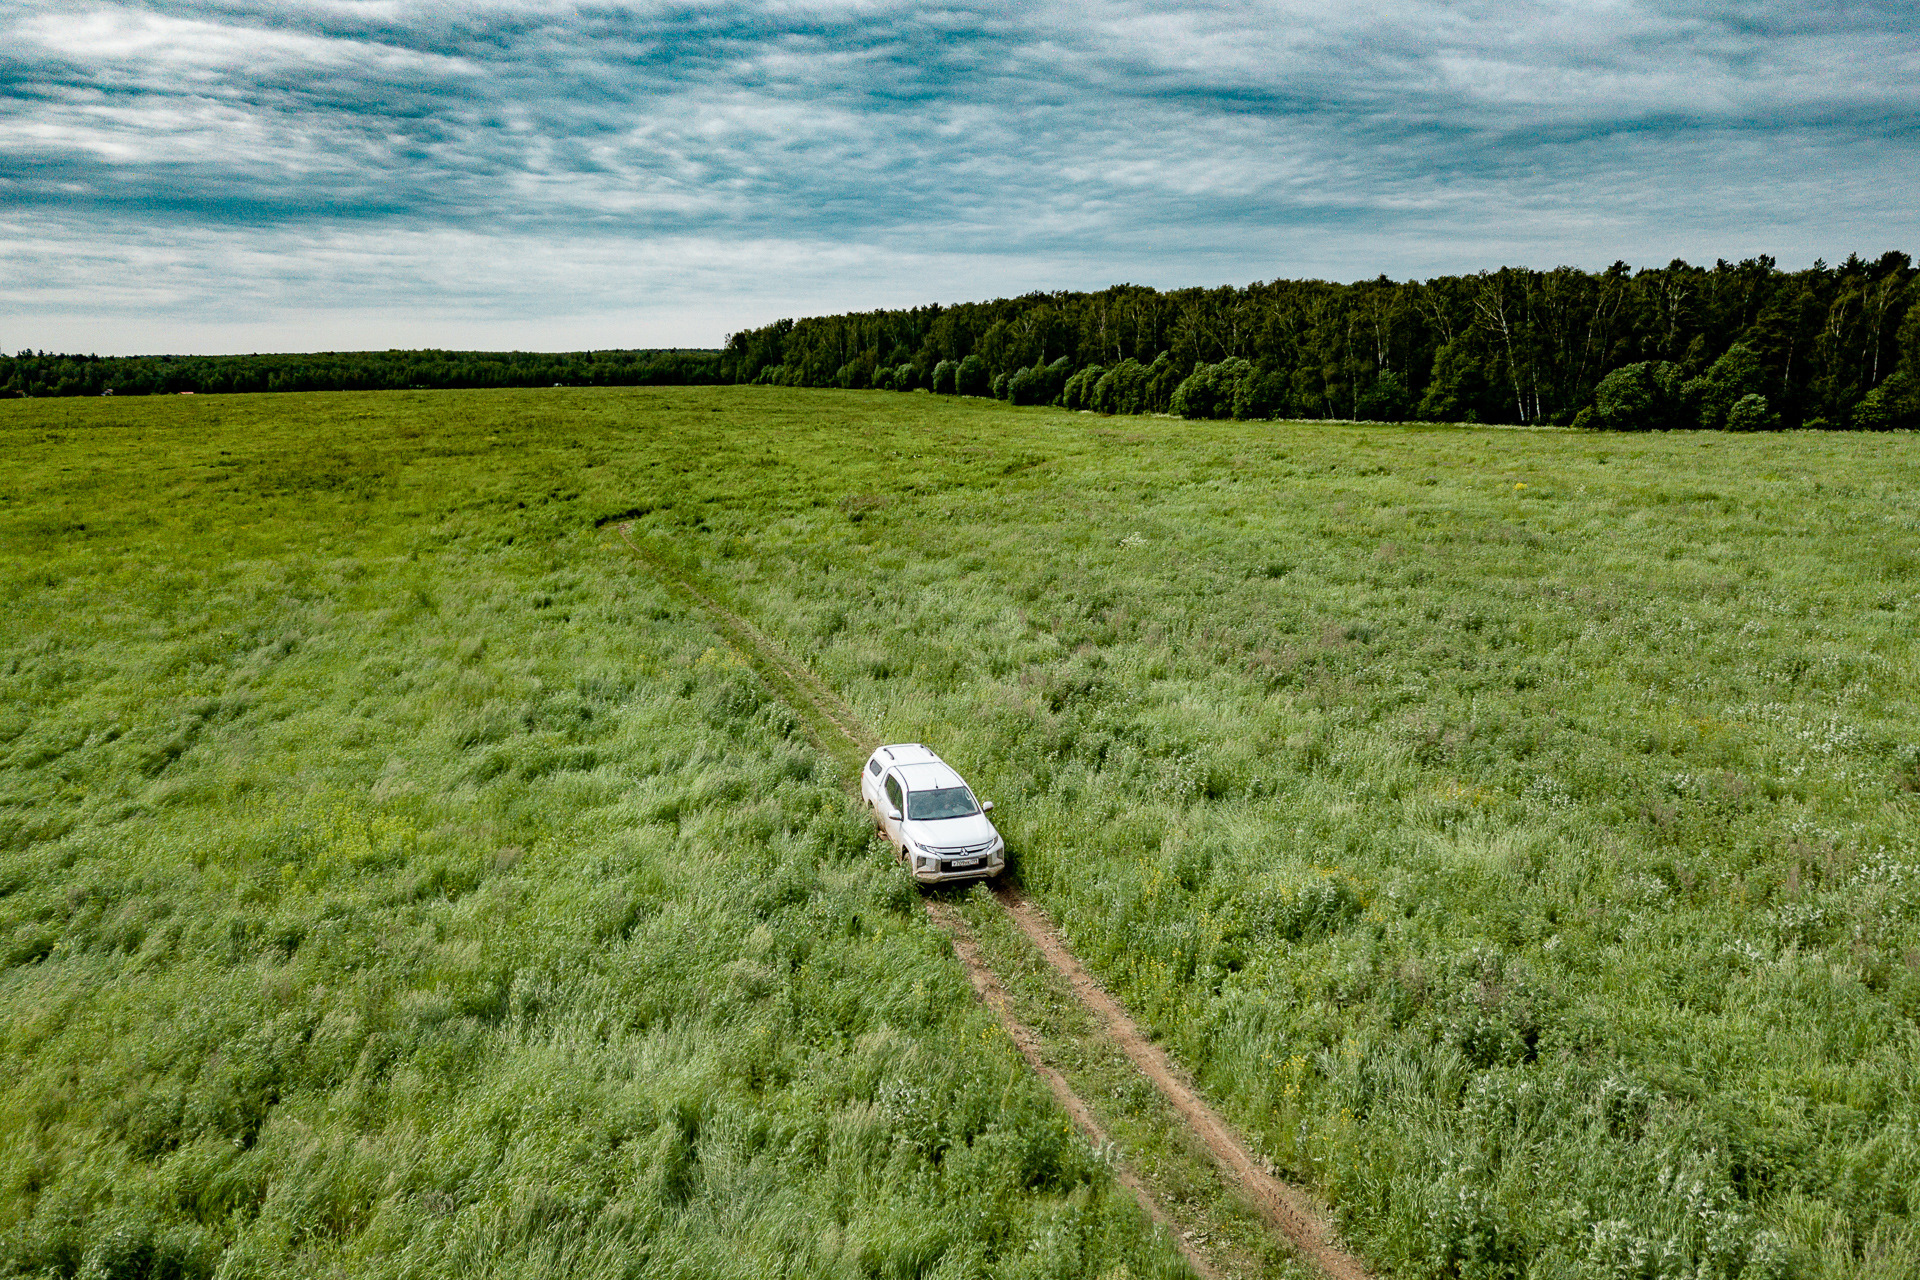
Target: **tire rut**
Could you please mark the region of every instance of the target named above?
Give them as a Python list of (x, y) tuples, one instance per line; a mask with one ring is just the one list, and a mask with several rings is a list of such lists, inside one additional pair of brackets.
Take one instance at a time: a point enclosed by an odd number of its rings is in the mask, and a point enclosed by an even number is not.
[(791, 687), (809, 702), (811, 708), (863, 755), (879, 745), (877, 736), (861, 724), (856, 713), (807, 667), (795, 660), (747, 619), (729, 609), (693, 583), (677, 565), (635, 542), (631, 535), (632, 521), (618, 525), (618, 533), (629, 549), (669, 583), (715, 617), (728, 641), (779, 673)]
[(1094, 1015), (1109, 1036), (1163, 1095), (1233, 1183), (1292, 1244), (1301, 1255), (1335, 1280), (1369, 1280), (1369, 1274), (1359, 1259), (1338, 1246), (1332, 1230), (1305, 1191), (1277, 1177), (1253, 1155), (1229, 1123), (1202, 1098), (1162, 1048), (1153, 1042), (1086, 970), (1043, 912), (1014, 887), (997, 885), (993, 894), (1015, 923), (1067, 982), (1081, 1005)]
[[(1162, 1096), (1230, 1183), (1303, 1258), (1334, 1280), (1373, 1280), (1362, 1261), (1338, 1245), (1335, 1234), (1307, 1191), (1274, 1175), (1251, 1151), (1230, 1124), (1204, 1100), (1163, 1049), (1152, 1041), (1088, 972), (1044, 913), (1017, 889), (999, 885), (992, 894), (1016, 926), (1064, 980), (1081, 1006)], [(824, 682), (746, 619), (701, 590), (676, 564), (634, 542), (631, 521), (617, 527), (627, 547), (671, 587), (692, 600), (714, 619), (724, 638), (745, 657), (781, 676), (779, 693), (804, 698), (810, 710), (864, 757), (880, 740)], [(979, 998), (995, 1013), (1018, 1051), (1085, 1135), (1100, 1149), (1110, 1142), (1090, 1107), (1043, 1057), (1040, 1038), (1014, 1015), (1005, 987), (985, 959), (971, 930), (953, 907), (930, 899), (925, 906), (930, 919), (948, 936)], [(1116, 1162), (1112, 1171), (1203, 1278), (1217, 1280), (1218, 1273), (1187, 1239), (1176, 1221), (1137, 1175)]]
[[(1040, 1038), (1019, 1020), (999, 979), (986, 961), (970, 928), (956, 910), (947, 904), (930, 901), (925, 904), (928, 915), (949, 937), (977, 995), (999, 1018), (1012, 1043), (1082, 1132), (1101, 1150), (1111, 1149), (1111, 1141), (1086, 1102), (1075, 1092), (1063, 1075), (1045, 1062)], [(1151, 1219), (1163, 1228), (1197, 1274), (1209, 1280), (1218, 1280), (1218, 1273), (1188, 1240), (1178, 1224), (1158, 1202), (1144, 1182), (1123, 1165), (1113, 1161), (1110, 1167), (1117, 1181), (1128, 1189)]]

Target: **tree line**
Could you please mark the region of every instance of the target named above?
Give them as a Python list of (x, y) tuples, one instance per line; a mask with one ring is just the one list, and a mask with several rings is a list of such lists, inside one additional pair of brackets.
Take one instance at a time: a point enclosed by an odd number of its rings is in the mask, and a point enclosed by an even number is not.
[(786, 320), (730, 335), (723, 350), (642, 350), (563, 353), (402, 351), (291, 355), (103, 357), (26, 352), (0, 360), (0, 395), (66, 395), (578, 385), (761, 384), (936, 392), (1120, 414), (1171, 413), (1190, 418), (1296, 418), (1540, 423), (1622, 429), (1920, 428), (1920, 276), (1906, 252), (1787, 272), (1766, 256), (1701, 268), (1679, 260), (1655, 269), (1503, 269), (1417, 281), (1290, 281), (1164, 291), (1138, 286)]
[(431, 350), (216, 356), (170, 356), (106, 357), (23, 351), (12, 357), (0, 356), (0, 394), (13, 396), (122, 395), (200, 393), (512, 387), (567, 385), (681, 385), (720, 382), (718, 350), (674, 350), (614, 350), (570, 353), (474, 352)]
[(1678, 260), (1657, 269), (1502, 269), (1417, 281), (1279, 281), (1240, 287), (1162, 291), (1127, 284), (1096, 292), (1037, 293), (985, 302), (785, 320), (730, 336), (719, 365), (724, 381), (819, 387), (918, 389), (1112, 413), (1170, 413), (1191, 417), (1470, 421), (1644, 429), (1697, 426), (1746, 430), (1788, 427), (1875, 428), (1920, 427), (1920, 276), (1906, 253), (1787, 272), (1768, 256), (1700, 268)]

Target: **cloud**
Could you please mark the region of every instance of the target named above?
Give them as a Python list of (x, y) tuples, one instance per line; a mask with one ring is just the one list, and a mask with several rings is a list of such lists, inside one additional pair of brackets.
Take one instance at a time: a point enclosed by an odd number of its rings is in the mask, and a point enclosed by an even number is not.
[(79, 332), (111, 350), (210, 307), (234, 317), (226, 344), (351, 312), (374, 338), (454, 324), (523, 335), (525, 347), (568, 317), (623, 315), (663, 333), (698, 313), (712, 333), (790, 313), (1132, 281), (1169, 286), (1294, 275), (1412, 275), (1497, 265), (1776, 254), (1788, 261), (1912, 243), (1920, 222), (1920, 23), (1905, 6), (1389, 2), (1365, 7), (1280, 2), (1008, 4), (764, 3), (729, 5), (198, 0), (82, 4), (23, 0), (0, 23), (0, 214), (23, 231), (3, 244), (12, 317), (0, 340), (42, 346)]

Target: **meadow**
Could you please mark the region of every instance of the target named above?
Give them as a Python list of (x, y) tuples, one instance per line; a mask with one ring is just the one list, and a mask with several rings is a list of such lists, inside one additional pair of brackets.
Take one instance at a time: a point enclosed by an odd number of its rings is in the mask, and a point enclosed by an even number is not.
[[(0, 522), (8, 594), (1, 932), (0, 1267), (126, 1275), (302, 1271), (1175, 1275), (1182, 1267), (1029, 1079), (865, 828), (837, 763), (728, 646), (661, 588), (615, 526), (781, 642), (890, 739), (933, 743), (995, 801), (1020, 880), (1100, 975), (1275, 1166), (1325, 1194), (1355, 1247), (1390, 1276), (1906, 1276), (1920, 1269), (1920, 846), (1914, 631), (1920, 615), (1920, 454), (1911, 435), (1594, 435), (1572, 431), (1119, 419), (920, 395), (735, 387), (7, 402)], [(1018, 959), (984, 893), (953, 895), (997, 954)], [(1150, 1105), (1122, 1084), (1107, 1101), (1120, 1113)]]
[(606, 545), (591, 517), (615, 501), (675, 487), (646, 469), (698, 423), (647, 401), (584, 402), (508, 393), (110, 401), (16, 402), (4, 422), (5, 708), (0, 880), (0, 1273), (31, 1275), (1174, 1276), (1185, 1268), (1032, 1078), (844, 794), (844, 781), (734, 653)]

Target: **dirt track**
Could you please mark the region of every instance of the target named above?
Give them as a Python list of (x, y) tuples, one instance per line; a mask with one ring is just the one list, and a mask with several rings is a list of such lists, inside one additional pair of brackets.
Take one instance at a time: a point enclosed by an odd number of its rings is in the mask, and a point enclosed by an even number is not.
[(1251, 1153), (1230, 1125), (1200, 1097), (1162, 1049), (1151, 1041), (1083, 967), (1041, 911), (1013, 887), (999, 887), (994, 894), (1018, 926), (1068, 982), (1075, 995), (1134, 1064), (1146, 1075), (1250, 1202), (1291, 1241), (1300, 1254), (1336, 1280), (1367, 1280), (1368, 1273), (1358, 1259), (1337, 1246), (1332, 1231), (1303, 1191), (1273, 1176)]
[[(1307, 1192), (1272, 1175), (1227, 1122), (1202, 1099), (1183, 1074), (1083, 967), (1045, 915), (1016, 889), (1002, 886), (994, 895), (1016, 925), (1065, 980), (1075, 997), (1105, 1034), (1152, 1083), (1246, 1202), (1255, 1207), (1301, 1256), (1335, 1280), (1371, 1280), (1361, 1260), (1341, 1248)], [(661, 578), (712, 616), (725, 638), (791, 702), (802, 698), (809, 706), (795, 705), (817, 732), (828, 727), (864, 758), (880, 741), (830, 688), (751, 624), (697, 587), (676, 565), (634, 543), (629, 522), (618, 528), (623, 542)], [(1015, 1017), (1003, 985), (986, 961), (967, 923), (950, 906), (929, 900), (927, 914), (949, 937), (979, 997), (996, 1013), (1012, 1041), (1072, 1119), (1097, 1147), (1108, 1148), (1109, 1140), (1088, 1105), (1042, 1057), (1038, 1037)], [(1168, 1233), (1198, 1274), (1213, 1280), (1217, 1273), (1181, 1232), (1177, 1220), (1134, 1173), (1116, 1165), (1115, 1176)]]
[[(1109, 1149), (1110, 1140), (1085, 1101), (1074, 1092), (1064, 1076), (1044, 1062), (1038, 1037), (1014, 1016), (1010, 1002), (996, 975), (985, 960), (967, 922), (949, 905), (928, 901), (927, 914), (952, 938), (955, 950), (981, 1000), (997, 1014), (1014, 1045), (1080, 1129), (1099, 1149)], [(1118, 1181), (1128, 1188), (1153, 1220), (1167, 1230), (1169, 1236), (1199, 1275), (1215, 1280), (1216, 1273), (1140, 1179), (1129, 1170), (1116, 1164), (1113, 1171)]]

